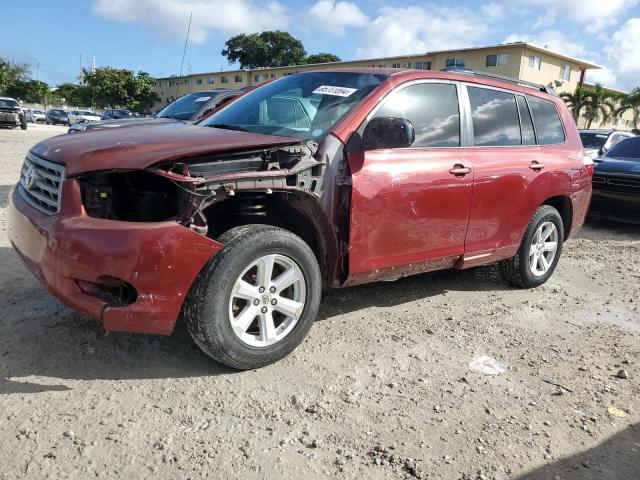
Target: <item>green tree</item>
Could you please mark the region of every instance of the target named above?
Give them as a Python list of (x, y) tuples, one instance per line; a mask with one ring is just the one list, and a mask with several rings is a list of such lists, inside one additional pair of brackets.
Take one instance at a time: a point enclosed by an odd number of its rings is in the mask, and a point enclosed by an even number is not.
[(615, 114), (616, 108), (616, 103), (618, 99), (617, 95), (603, 88), (601, 84), (597, 84), (592, 88), (590, 90), (587, 99), (584, 116), (586, 120), (586, 127), (587, 129), (591, 128), (592, 122), (598, 120), (604, 123), (608, 122)]
[(132, 70), (105, 67), (97, 69), (93, 72), (85, 72), (86, 90), (81, 85), (78, 90), (78, 94), (90, 98), (93, 104), (102, 108), (117, 107), (125, 107), (137, 110), (143, 110), (151, 107), (159, 98), (153, 90), (155, 79), (145, 72), (140, 72), (136, 76)]
[(583, 87), (578, 86), (574, 93), (564, 92), (559, 95), (565, 102), (567, 106), (571, 112), (575, 122), (577, 124), (582, 111), (586, 107), (589, 97), (590, 93), (590, 89)]
[(1, 57), (0, 58), (0, 93), (5, 94), (8, 88), (17, 82), (25, 82), (29, 79), (30, 67), (28, 63), (19, 63), (11, 62)]
[(16, 98), (24, 102), (33, 103), (47, 103), (47, 101), (51, 96), (51, 92), (48, 84), (42, 81), (32, 80), (24, 81), (18, 80), (20, 81), (15, 81), (5, 89), (6, 95)]
[(221, 54), (227, 58), (230, 63), (240, 62), (241, 68), (276, 67), (290, 65), (296, 65), (306, 63), (306, 52), (301, 41), (295, 38), (288, 33), (276, 30), (250, 34), (241, 34), (234, 36), (227, 40)]
[(306, 59), (306, 63), (311, 64), (315, 64), (335, 62), (340, 62), (341, 58), (335, 55), (330, 53), (323, 52), (319, 53), (308, 55)]
[(615, 115), (621, 115), (628, 111), (632, 111), (632, 117), (635, 129), (639, 128), (640, 118), (640, 87), (636, 87), (627, 95), (621, 98), (619, 107), (616, 110)]

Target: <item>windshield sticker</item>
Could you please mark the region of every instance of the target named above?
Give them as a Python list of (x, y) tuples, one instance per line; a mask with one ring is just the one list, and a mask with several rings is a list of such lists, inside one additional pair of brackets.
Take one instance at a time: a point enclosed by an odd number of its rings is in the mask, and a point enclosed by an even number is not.
[(608, 135), (600, 134), (596, 134), (596, 137), (599, 138), (608, 138)]
[(330, 95), (344, 97), (348, 97), (358, 90), (357, 89), (345, 87), (333, 86), (320, 86), (313, 91), (312, 94)]
[(197, 102), (203, 102), (208, 100), (212, 97), (208, 96), (204, 96), (206, 97), (199, 97), (194, 101)]

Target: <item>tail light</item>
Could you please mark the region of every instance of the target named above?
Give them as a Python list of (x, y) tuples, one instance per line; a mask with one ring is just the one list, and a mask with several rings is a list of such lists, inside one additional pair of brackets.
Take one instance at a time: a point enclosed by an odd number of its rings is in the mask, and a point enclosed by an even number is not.
[(589, 156), (587, 155), (583, 155), (583, 163), (585, 166), (590, 176), (593, 176), (594, 170), (594, 163), (593, 159)]

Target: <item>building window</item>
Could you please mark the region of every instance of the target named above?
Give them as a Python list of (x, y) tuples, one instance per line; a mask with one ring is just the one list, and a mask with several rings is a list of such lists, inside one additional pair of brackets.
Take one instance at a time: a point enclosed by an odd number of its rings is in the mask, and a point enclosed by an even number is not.
[(399, 63), (393, 63), (392, 66), (392, 68), (401, 68), (401, 64)]
[(404, 63), (403, 66), (405, 68), (411, 68), (411, 62), (407, 62), (409, 63)]
[(492, 54), (486, 56), (486, 67), (492, 67), (505, 66), (508, 61), (508, 54)]
[(541, 59), (539, 56), (533, 55), (529, 55), (528, 58), (528, 66), (533, 69), (540, 70), (541, 64)]
[(386, 67), (386, 65), (384, 64), (379, 64), (378, 67), (381, 68)]
[(254, 81), (256, 82), (260, 82), (264, 80), (265, 80), (266, 76), (263, 74), (256, 74), (254, 77)]
[(432, 65), (431, 61), (426, 61), (424, 62), (416, 62), (415, 67), (416, 69), (421, 70), (431, 70), (432, 66)]
[(200, 84), (204, 83), (203, 82), (201, 78), (197, 78), (196, 80), (196, 84), (200, 85)]
[(270, 77), (271, 79), (275, 78), (275, 74), (273, 73), (271, 73)]
[(221, 83), (229, 83), (228, 77), (226, 76), (222, 76), (221, 79)]
[(209, 78), (208, 76), (208, 83), (210, 84), (214, 84), (214, 77), (210, 76)]
[(450, 58), (446, 58), (446, 67), (449, 68), (453, 67), (460, 68), (464, 68), (465, 66), (465, 62), (464, 58), (458, 57), (454, 57)]
[(236, 74), (234, 78), (234, 81), (237, 83), (243, 82), (243, 76), (238, 74)]
[(560, 68), (560, 78), (563, 80), (567, 80), (567, 82), (570, 78), (571, 73), (571, 69), (570, 65), (562, 64)]

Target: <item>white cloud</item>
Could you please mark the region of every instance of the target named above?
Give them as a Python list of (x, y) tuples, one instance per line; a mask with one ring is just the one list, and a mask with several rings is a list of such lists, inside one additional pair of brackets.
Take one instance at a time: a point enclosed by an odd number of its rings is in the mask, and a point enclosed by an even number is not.
[(640, 50), (637, 45), (640, 45), (640, 18), (630, 18), (621, 26), (619, 30), (612, 35), (610, 42), (606, 49), (609, 58), (614, 62), (616, 71), (619, 79), (619, 83), (622, 88), (629, 89), (636, 87), (640, 82)]
[(517, 42), (526, 42), (563, 54), (570, 56), (579, 57), (586, 54), (586, 50), (583, 45), (570, 40), (561, 32), (553, 30), (548, 30), (534, 35), (526, 34), (514, 34), (510, 35), (503, 40), (504, 43)]
[(573, 23), (589, 24), (592, 30), (599, 30), (607, 26), (616, 24), (622, 13), (639, 3), (639, 0), (608, 0), (604, 2), (601, 0), (527, 0), (523, 3), (535, 8), (540, 8), (545, 9), (534, 24), (534, 28), (547, 27), (554, 23), (557, 20), (566, 21), (568, 18)]
[(193, 12), (190, 36), (190, 41), (194, 43), (203, 43), (210, 30), (220, 30), (231, 33), (250, 33), (259, 31), (286, 28), (289, 19), (285, 7), (276, 1), (266, 2), (254, 2), (250, 0), (164, 0), (160, 1), (150, 0), (95, 0), (94, 11), (101, 17), (122, 22), (145, 24), (157, 34), (171, 38), (184, 39), (188, 23), (189, 13)]
[(425, 51), (474, 46), (483, 38), (488, 31), (487, 22), (481, 22), (467, 8), (460, 8), (440, 7), (431, 5), (427, 7), (412, 6), (404, 8), (400, 7), (384, 7), (380, 9), (376, 18), (368, 24), (363, 33), (361, 47), (357, 49), (357, 56), (361, 58), (386, 56), (391, 55), (411, 54)]
[(590, 83), (599, 83), (606, 86), (612, 86), (616, 83), (617, 75), (613, 71), (608, 68), (604, 68), (596, 70), (587, 70), (585, 82)]
[(346, 27), (361, 27), (366, 26), (369, 20), (366, 16), (355, 3), (344, 1), (320, 0), (310, 9), (311, 20), (316, 29), (322, 29), (337, 35), (344, 35)]

